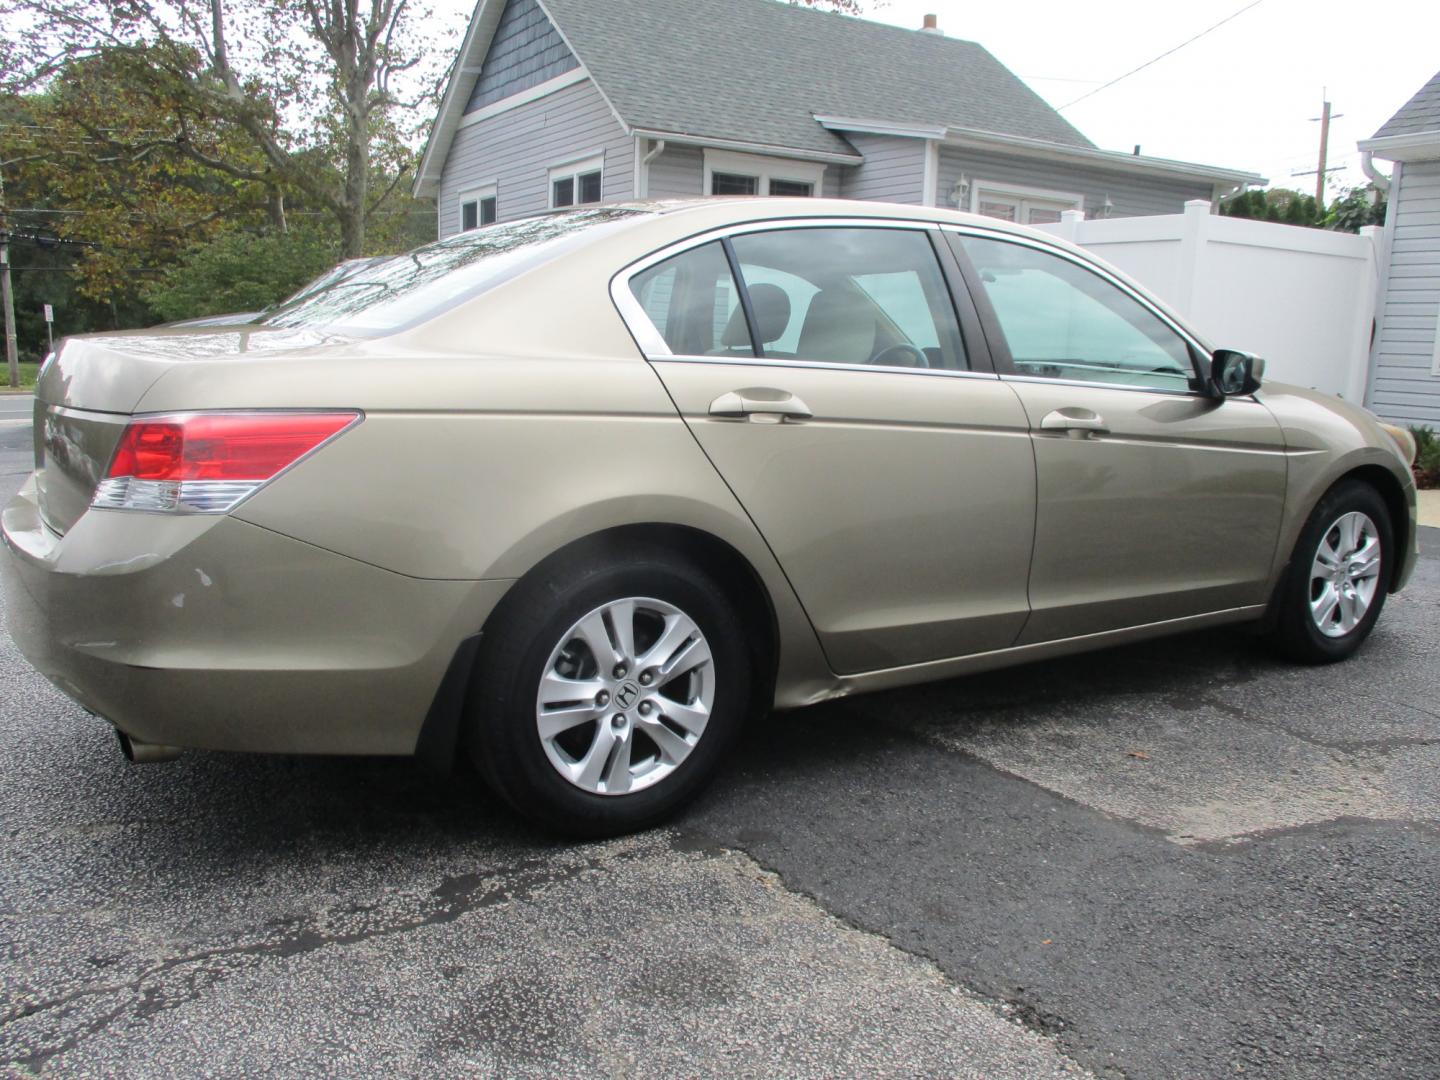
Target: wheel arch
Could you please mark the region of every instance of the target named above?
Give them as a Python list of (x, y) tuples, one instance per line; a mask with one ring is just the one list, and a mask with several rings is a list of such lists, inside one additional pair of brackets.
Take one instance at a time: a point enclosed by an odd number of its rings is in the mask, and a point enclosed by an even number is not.
[[(1377, 464), (1364, 464), (1353, 468), (1340, 475), (1325, 490), (1316, 501), (1316, 505), (1338, 485), (1351, 480), (1357, 480), (1375, 489), (1385, 503), (1391, 519), (1392, 536), (1398, 565), (1404, 563), (1404, 555), (1412, 541), (1410, 522), (1409, 503), (1404, 489), (1400, 482), (1388, 468)], [(1397, 572), (1391, 575), (1388, 592), (1397, 592), (1403, 585), (1401, 573)]]
[(754, 711), (768, 710), (774, 699), (783, 639), (774, 598), (761, 573), (738, 548), (715, 534), (694, 526), (658, 521), (607, 527), (572, 540), (551, 551), (514, 580), (477, 633), (461, 641), (422, 726), (415, 753), (425, 766), (448, 773), (461, 744), (463, 712), (486, 632), (495, 625), (522, 584), (576, 562), (621, 555), (645, 544), (676, 553), (713, 576), (734, 604), (745, 628), (754, 671), (751, 706)]

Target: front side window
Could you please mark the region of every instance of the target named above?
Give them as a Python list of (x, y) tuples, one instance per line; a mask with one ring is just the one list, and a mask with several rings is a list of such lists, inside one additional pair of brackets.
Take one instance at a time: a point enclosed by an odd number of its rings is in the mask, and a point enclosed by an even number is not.
[(598, 157), (567, 166), (558, 167), (550, 169), (551, 208), (600, 203), (602, 196), (603, 159)]
[(1190, 347), (1180, 335), (1141, 303), (1099, 275), (1063, 257), (1017, 243), (966, 236), (960, 242), (975, 267), (1004, 334), (1017, 373), (1037, 377), (1120, 384), (1182, 391), (1190, 388), (1194, 370)]
[[(754, 356), (749, 329), (721, 242), (714, 241), (678, 254), (634, 275), (629, 282), (631, 290), (672, 353), (679, 355), (749, 357)], [(763, 315), (757, 310), (757, 319), (776, 318), (775, 314)]]
[(956, 316), (935, 251), (926, 232), (903, 228), (793, 228), (734, 236), (733, 245), (756, 314), (759, 342), (767, 358), (878, 366), (964, 370), (968, 364)]

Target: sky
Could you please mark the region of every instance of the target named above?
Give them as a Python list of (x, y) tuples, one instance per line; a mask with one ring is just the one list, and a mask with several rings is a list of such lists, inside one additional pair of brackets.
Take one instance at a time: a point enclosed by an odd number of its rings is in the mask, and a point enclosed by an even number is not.
[[(1063, 115), (1101, 148), (1129, 151), (1138, 143), (1143, 154), (1254, 171), (1269, 178), (1273, 186), (1314, 190), (1315, 176), (1291, 176), (1292, 172), (1316, 169), (1322, 99), (1332, 101), (1329, 164), (1344, 166), (1344, 172), (1330, 174), (1330, 189), (1364, 183), (1355, 142), (1369, 137), (1440, 69), (1440, 0), (1262, 0), (1224, 25), (1142, 71), (1062, 111)], [(1090, 0), (1083, 4), (1045, 0), (984, 4), (969, 0), (893, 0), (866, 4), (868, 18), (914, 29), (932, 12), (947, 35), (977, 41), (1057, 109), (1155, 57), (1249, 5), (1253, 0), (1218, 0), (1204, 5), (1163, 0)]]

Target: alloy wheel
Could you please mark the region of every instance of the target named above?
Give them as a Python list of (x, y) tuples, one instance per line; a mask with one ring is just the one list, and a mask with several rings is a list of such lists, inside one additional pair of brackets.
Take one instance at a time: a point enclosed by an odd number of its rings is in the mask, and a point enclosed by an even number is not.
[(595, 795), (624, 795), (649, 787), (665, 779), (683, 763), (703, 736), (714, 702), (716, 679), (710, 647), (695, 620), (674, 605), (652, 598), (631, 597), (608, 602), (583, 616), (563, 635), (545, 664), (536, 699), (536, 723), (542, 746), (552, 766), (570, 783)]
[(1380, 580), (1382, 550), (1379, 532), (1371, 518), (1363, 512), (1353, 511), (1341, 515), (1322, 535), (1313, 560), (1310, 574), (1309, 601), (1311, 616), (1317, 628), (1327, 637), (1338, 638), (1351, 632), (1364, 618), (1374, 601)]

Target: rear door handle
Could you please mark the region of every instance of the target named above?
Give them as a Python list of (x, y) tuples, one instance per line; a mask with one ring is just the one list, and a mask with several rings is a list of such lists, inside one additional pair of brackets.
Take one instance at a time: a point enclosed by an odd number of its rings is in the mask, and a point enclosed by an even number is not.
[(712, 402), (708, 414), (717, 418), (751, 420), (757, 422), (780, 423), (788, 419), (798, 421), (811, 419), (813, 415), (809, 408), (801, 399), (786, 391), (767, 387), (753, 387), (725, 393)]
[(1040, 427), (1042, 432), (1062, 433), (1072, 439), (1084, 439), (1096, 434), (1106, 434), (1109, 430), (1103, 417), (1085, 408), (1067, 407), (1047, 413), (1041, 420)]

